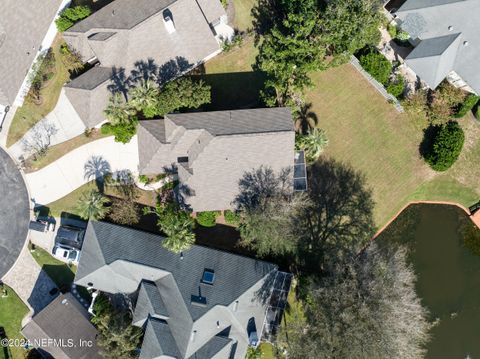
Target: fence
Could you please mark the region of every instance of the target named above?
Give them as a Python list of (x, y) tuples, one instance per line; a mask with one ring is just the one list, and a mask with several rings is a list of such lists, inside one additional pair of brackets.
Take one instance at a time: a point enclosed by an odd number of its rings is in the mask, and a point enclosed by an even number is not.
[(375, 79), (367, 72), (363, 69), (356, 57), (352, 55), (350, 62), (378, 91), (387, 101), (392, 103), (398, 112), (403, 113), (404, 110), (397, 98), (388, 93), (382, 84)]

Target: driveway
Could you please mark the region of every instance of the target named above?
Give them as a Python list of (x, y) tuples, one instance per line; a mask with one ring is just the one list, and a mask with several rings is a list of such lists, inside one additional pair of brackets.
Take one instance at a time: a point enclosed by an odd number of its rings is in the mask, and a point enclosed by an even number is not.
[(62, 89), (56, 106), (49, 114), (25, 134), (23, 138), (7, 149), (13, 157), (18, 158), (23, 155), (26, 158), (29, 154), (24, 152), (22, 141), (24, 139), (28, 139), (41, 133), (44, 125), (45, 124), (53, 125), (56, 129), (56, 133), (50, 138), (51, 146), (64, 142), (81, 134), (84, 133), (86, 127), (75, 110)]
[(30, 217), (30, 202), (28, 192), (22, 176), (15, 163), (5, 151), (0, 148), (0, 278), (3, 278), (13, 265), (17, 259), (26, 241)]
[[(38, 171), (26, 175), (26, 179), (29, 186), (31, 198), (37, 204), (46, 205), (63, 197), (88, 182), (102, 176), (106, 172), (115, 172), (124, 170), (128, 170), (135, 174), (138, 173), (138, 147), (137, 136), (134, 136), (128, 144), (123, 144), (115, 142), (113, 137), (103, 138), (84, 145), (70, 152), (53, 163)], [(90, 173), (89, 177), (86, 172)]]

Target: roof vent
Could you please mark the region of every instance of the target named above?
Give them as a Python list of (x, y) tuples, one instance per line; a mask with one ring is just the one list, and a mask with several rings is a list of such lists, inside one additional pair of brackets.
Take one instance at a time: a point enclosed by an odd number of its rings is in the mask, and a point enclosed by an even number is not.
[(451, 26), (448, 26), (448, 30), (451, 31), (453, 30), (453, 26), (449, 25)]
[(468, 46), (469, 44), (469, 42), (468, 41), (464, 41), (463, 44), (464, 46)]
[(197, 332), (195, 329), (192, 333), (191, 338), (192, 343), (195, 339), (195, 337)]
[(66, 305), (68, 301), (66, 300), (68, 299), (63, 299), (61, 303), (64, 305)]
[(184, 258), (183, 252), (181, 252), (180, 255), (180, 259), (183, 260)]
[(111, 15), (114, 16), (115, 16), (115, 9), (113, 9)]

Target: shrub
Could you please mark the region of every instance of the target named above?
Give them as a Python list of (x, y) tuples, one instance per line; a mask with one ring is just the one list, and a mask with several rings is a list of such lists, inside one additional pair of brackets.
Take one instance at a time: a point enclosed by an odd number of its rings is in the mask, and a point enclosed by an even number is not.
[(473, 109), (479, 100), (480, 96), (478, 96), (474, 94), (469, 94), (464, 101), (460, 106), (459, 109), (453, 117), (460, 118), (464, 117), (467, 113)]
[(235, 212), (230, 210), (225, 210), (224, 213), (225, 222), (228, 224), (234, 225), (238, 225), (240, 223), (240, 219), (241, 219), (239, 214)]
[(201, 212), (197, 213), (196, 219), (198, 224), (205, 227), (214, 227), (216, 224), (216, 219), (220, 213), (217, 211), (204, 211), (206, 212)]
[(388, 83), (389, 78), (392, 71), (392, 64), (381, 54), (375, 51), (369, 50), (369, 52), (360, 55), (359, 61), (362, 67), (374, 78), (379, 82), (384, 85)]
[(91, 14), (91, 9), (87, 6), (77, 6), (65, 9), (60, 15), (58, 19), (55, 21), (57, 28), (59, 32), (63, 32), (72, 26), (77, 22), (87, 17)]
[(394, 23), (389, 23), (387, 26), (387, 30), (390, 35), (392, 39), (396, 38), (397, 34), (397, 28)]
[(109, 123), (102, 125), (101, 129), (101, 133), (105, 135), (114, 135), (116, 142), (124, 143), (128, 143), (136, 133), (137, 129), (137, 121), (135, 120), (130, 122), (113, 125)]
[(396, 35), (396, 38), (401, 41), (407, 41), (410, 37), (409, 33), (405, 31), (401, 30), (402, 31), (398, 31)]
[(398, 98), (402, 97), (405, 87), (405, 81), (403, 76), (401, 75), (397, 75), (395, 79), (395, 80), (389, 82), (387, 88), (386, 87), (387, 92), (394, 96), (394, 97)]
[(478, 106), (473, 110), (475, 118), (478, 120), (480, 120), (480, 106)]
[(141, 174), (138, 179), (140, 183), (147, 184), (149, 184), (151, 182), (150, 178), (146, 175)]
[(458, 158), (461, 152), (464, 142), (464, 132), (457, 122), (453, 121), (450, 121), (445, 124), (434, 126), (430, 131), (426, 131), (426, 138), (423, 140), (427, 142), (424, 157), (427, 163), (436, 171), (444, 171), (451, 167)]

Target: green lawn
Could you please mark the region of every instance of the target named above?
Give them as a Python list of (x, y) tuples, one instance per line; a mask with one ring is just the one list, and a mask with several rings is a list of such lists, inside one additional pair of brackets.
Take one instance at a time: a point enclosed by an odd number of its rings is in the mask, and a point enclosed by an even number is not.
[(76, 268), (75, 266), (69, 266), (65, 263), (54, 258), (51, 254), (44, 250), (38, 247), (36, 247), (34, 251), (30, 251), (32, 255), (39, 265), (60, 289), (64, 289), (67, 290), (72, 285), (75, 274)]
[(103, 138), (108, 136), (103, 134), (98, 130), (96, 130), (88, 137), (83, 134), (75, 137), (69, 140), (56, 145), (50, 147), (46, 155), (35, 160), (31, 156), (25, 160), (25, 172), (30, 173), (38, 170), (57, 160), (58, 159), (71, 151), (87, 143)]
[(235, 29), (241, 31), (245, 31), (251, 28), (253, 19), (251, 12), (252, 9), (257, 2), (257, 0), (232, 0), (235, 11), (235, 16), (234, 25)]
[(40, 120), (53, 110), (58, 100), (62, 87), (69, 77), (69, 73), (62, 62), (60, 53), (59, 52), (60, 45), (63, 40), (59, 34), (51, 47), (54, 49), (56, 71), (54, 77), (50, 80), (48, 85), (41, 91), (43, 102), (38, 106), (27, 98), (22, 106), (17, 109), (9, 129), (7, 137), (7, 147), (9, 147), (22, 138), (24, 134)]
[[(20, 333), (22, 319), (27, 315), (29, 311), (27, 307), (12, 289), (7, 287), (8, 296), (4, 298), (0, 298), (0, 327), (4, 328), (6, 335), (8, 339), (22, 339), (23, 337)], [(24, 349), (17, 347), (13, 347), (9, 348), (9, 352), (7, 352), (6, 348), (0, 347), (0, 359), (7, 358), (26, 358), (26, 352)]]

